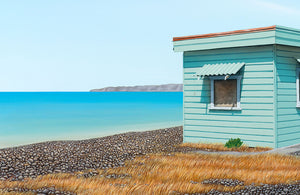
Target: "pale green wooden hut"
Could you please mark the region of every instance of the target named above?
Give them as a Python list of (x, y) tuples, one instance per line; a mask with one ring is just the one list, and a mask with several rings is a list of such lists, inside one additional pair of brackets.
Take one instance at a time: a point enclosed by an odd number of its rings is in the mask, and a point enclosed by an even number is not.
[(231, 138), (241, 138), (244, 143), (250, 146), (266, 146), (276, 148), (300, 143), (300, 103), (299, 94), (300, 52), (300, 30), (279, 26), (268, 27), (192, 36), (173, 37), (174, 52), (183, 52), (184, 83), (184, 142), (220, 142), (224, 143)]

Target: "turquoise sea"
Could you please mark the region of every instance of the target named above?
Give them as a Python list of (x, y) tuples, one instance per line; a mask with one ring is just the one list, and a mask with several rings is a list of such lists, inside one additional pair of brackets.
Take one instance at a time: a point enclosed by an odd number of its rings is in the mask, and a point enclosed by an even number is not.
[(182, 92), (0, 92), (0, 148), (15, 146), (45, 141), (58, 140), (74, 140), (98, 137), (131, 131), (141, 131), (182, 125)]

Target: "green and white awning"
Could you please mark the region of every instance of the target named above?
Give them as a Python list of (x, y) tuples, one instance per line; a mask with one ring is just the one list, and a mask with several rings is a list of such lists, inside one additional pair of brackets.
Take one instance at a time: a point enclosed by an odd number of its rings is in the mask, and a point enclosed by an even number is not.
[(198, 76), (216, 76), (229, 75), (233, 75), (237, 73), (245, 64), (246, 63), (221, 63), (217, 64), (206, 64), (195, 74)]

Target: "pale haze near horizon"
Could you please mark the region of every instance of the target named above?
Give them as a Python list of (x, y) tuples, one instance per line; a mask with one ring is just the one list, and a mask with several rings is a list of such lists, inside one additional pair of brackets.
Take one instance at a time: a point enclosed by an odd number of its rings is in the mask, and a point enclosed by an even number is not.
[(221, 1), (212, 0), (210, 1), (192, 0), (180, 1), (94, 1), (90, 0), (82, 1), (71, 0), (35, 1), (30, 0), (24, 1), (0, 1), (0, 22), (1, 26), (0, 37), (0, 91), (87, 91), (91, 89), (114, 86), (150, 85), (174, 83), (182, 83), (182, 53), (174, 53), (172, 49), (172, 37), (210, 33), (275, 25), (280, 25), (300, 29), (300, 6), (297, 0), (285, 1), (256, 0), (248, 1), (235, 0)]

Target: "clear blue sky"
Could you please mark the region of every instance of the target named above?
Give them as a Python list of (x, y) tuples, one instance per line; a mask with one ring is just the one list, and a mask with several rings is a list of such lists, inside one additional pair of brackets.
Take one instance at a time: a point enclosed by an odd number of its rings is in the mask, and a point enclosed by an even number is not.
[(0, 91), (87, 91), (91, 89), (109, 86), (154, 84), (182, 83), (182, 54), (172, 52), (172, 37), (208, 33), (268, 26), (276, 24), (300, 29), (300, 6), (299, 1), (295, 0), (286, 1), (256, 0), (245, 1), (241, 0), (209, 0), (187, 0), (183, 1), (171, 0), (154, 0), (150, 1), (130, 0), (111, 1), (91, 0), (50, 0), (46, 1), (36, 0), (9, 0), (0, 2)]

